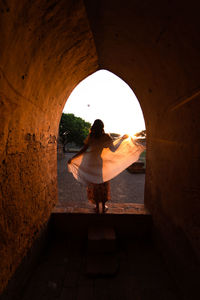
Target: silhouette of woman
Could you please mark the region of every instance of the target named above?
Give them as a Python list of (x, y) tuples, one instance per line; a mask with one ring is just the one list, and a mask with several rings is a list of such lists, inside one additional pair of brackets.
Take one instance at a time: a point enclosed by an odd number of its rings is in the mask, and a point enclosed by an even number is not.
[[(77, 157), (86, 152), (89, 147), (91, 148), (91, 154), (88, 160), (87, 156), (83, 158), (81, 165), (91, 165), (92, 169), (98, 166), (99, 171), (102, 173), (102, 167), (103, 167), (102, 163), (101, 154), (103, 149), (107, 144), (109, 145), (112, 139), (109, 135), (104, 132), (104, 124), (100, 119), (96, 119), (93, 124), (91, 128), (90, 133), (84, 142), (84, 146), (77, 154), (73, 156), (73, 158), (68, 160), (68, 164), (70, 164), (72, 159)], [(87, 195), (89, 201), (96, 205), (95, 209), (98, 214), (99, 211), (99, 203), (102, 202), (102, 209), (104, 213), (108, 209), (105, 204), (110, 198), (110, 182), (108, 181), (99, 184), (95, 183), (88, 183), (87, 188)], [(85, 160), (87, 157), (87, 161), (87, 162)], [(103, 176), (99, 174), (98, 176)]]
[(99, 214), (99, 203), (102, 203), (102, 210), (104, 214), (108, 208), (105, 204), (110, 198), (110, 182), (109, 180), (113, 178), (138, 159), (141, 152), (144, 151), (144, 147), (136, 142), (130, 137), (127, 134), (113, 141), (109, 134), (104, 133), (104, 124), (100, 119), (96, 119), (91, 128), (90, 133), (84, 142), (84, 146), (78, 153), (68, 160), (68, 170), (73, 173), (73, 176), (79, 181), (87, 185), (87, 195), (89, 201), (96, 205), (95, 210)]

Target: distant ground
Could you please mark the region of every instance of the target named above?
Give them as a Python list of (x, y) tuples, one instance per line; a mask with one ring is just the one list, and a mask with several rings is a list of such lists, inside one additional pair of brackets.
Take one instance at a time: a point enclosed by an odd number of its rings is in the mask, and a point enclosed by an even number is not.
[[(58, 158), (58, 197), (59, 201), (58, 206), (72, 206), (84, 208), (91, 207), (91, 204), (87, 200), (86, 190), (85, 187), (75, 180), (71, 173), (68, 172), (67, 167), (67, 160), (74, 155), (68, 152), (63, 158)], [(144, 192), (145, 174), (131, 174), (126, 170), (111, 180), (111, 203), (144, 203)]]

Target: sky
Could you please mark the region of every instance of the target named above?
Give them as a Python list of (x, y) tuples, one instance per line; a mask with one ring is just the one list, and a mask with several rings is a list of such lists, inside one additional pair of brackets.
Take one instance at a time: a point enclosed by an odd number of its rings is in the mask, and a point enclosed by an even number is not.
[(78, 84), (69, 97), (63, 111), (65, 113), (73, 113), (75, 116), (80, 117), (86, 121), (93, 123), (95, 119), (101, 119), (104, 123), (105, 132), (110, 133), (129, 134), (133, 135), (138, 132), (145, 129), (145, 125), (142, 111), (139, 103), (135, 95), (129, 86), (117, 76), (110, 72), (105, 70), (100, 70), (91, 75)]

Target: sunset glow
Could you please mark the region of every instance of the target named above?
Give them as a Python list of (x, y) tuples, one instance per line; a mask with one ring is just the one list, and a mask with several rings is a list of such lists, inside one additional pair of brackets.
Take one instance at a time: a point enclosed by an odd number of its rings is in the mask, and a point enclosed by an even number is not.
[(106, 132), (110, 133), (129, 134), (133, 136), (135, 133), (145, 129), (145, 125), (142, 111), (139, 102), (131, 89), (125, 82), (111, 72), (104, 70), (100, 70), (83, 80), (73, 91), (68, 99), (63, 111), (65, 113), (72, 113), (78, 117), (82, 118), (86, 121), (93, 123), (95, 119), (101, 119), (104, 123)]

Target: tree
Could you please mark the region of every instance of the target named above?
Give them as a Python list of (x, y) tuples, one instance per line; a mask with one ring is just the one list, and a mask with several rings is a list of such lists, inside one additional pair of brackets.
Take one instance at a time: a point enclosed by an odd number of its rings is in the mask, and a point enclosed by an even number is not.
[(120, 137), (120, 134), (116, 133), (110, 133), (110, 136), (114, 139), (116, 139)]
[(136, 137), (142, 137), (146, 138), (146, 130), (143, 130), (135, 134)]
[(73, 114), (68, 114), (62, 113), (62, 115), (59, 126), (59, 134), (61, 141), (63, 145), (63, 149), (65, 149), (65, 145), (72, 142), (79, 146), (82, 146), (85, 138), (86, 138), (89, 133), (89, 130), (91, 126), (92, 125), (88, 122), (79, 117), (77, 117)]

